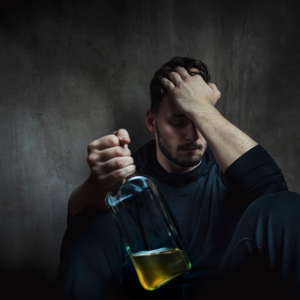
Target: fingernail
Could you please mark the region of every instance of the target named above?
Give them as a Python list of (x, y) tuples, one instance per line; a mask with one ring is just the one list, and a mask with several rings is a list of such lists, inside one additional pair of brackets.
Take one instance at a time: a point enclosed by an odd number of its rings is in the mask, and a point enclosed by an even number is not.
[(130, 137), (126, 136), (119, 136), (120, 140), (128, 139)]

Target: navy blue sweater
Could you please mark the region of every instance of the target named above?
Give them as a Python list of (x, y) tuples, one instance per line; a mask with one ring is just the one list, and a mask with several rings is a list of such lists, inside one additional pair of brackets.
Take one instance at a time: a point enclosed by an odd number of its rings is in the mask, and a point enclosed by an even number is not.
[(233, 235), (235, 229), (243, 213), (251, 202), (264, 195), (288, 190), (286, 183), (280, 169), (267, 152), (259, 144), (251, 149), (234, 162), (223, 174), (208, 146), (204, 155), (202, 163), (196, 168), (189, 172), (182, 174), (167, 173), (157, 161), (155, 140), (151, 140), (132, 155), (136, 166), (136, 173), (149, 175), (154, 178), (163, 197), (178, 232), (180, 238), (192, 264), (192, 268), (189, 273), (174, 279), (183, 282), (210, 278), (220, 264)]

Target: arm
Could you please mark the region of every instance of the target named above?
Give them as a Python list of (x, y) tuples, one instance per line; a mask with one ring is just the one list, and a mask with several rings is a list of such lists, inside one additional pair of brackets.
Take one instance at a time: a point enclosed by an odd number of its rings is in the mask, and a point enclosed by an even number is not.
[(90, 175), (89, 178), (82, 184), (75, 189), (72, 193), (69, 202), (69, 210), (72, 216), (73, 216), (82, 210), (87, 207), (95, 207), (104, 210), (109, 210), (105, 203), (106, 191), (102, 189), (96, 181)]
[(206, 83), (201, 76), (190, 76), (186, 69), (178, 67), (176, 72), (171, 72), (169, 75), (170, 80), (162, 78), (162, 83), (171, 95), (172, 99), (179, 110), (192, 120), (196, 127), (201, 133), (207, 142), (211, 149), (223, 173), (225, 173), (226, 169), (236, 160), (246, 152), (258, 144), (221, 115), (219, 111), (215, 108), (215, 104), (221, 96), (221, 94), (213, 83)]
[(264, 195), (287, 190), (287, 186), (281, 171), (275, 162), (265, 150), (253, 140), (243, 132), (223, 117), (215, 107), (215, 105), (221, 95), (215, 85), (211, 83), (205, 83), (201, 76), (190, 76), (184, 68), (178, 68), (177, 73), (173, 72), (168, 75), (172, 81), (163, 78), (162, 82), (170, 94), (177, 108), (189, 118), (190, 118), (206, 140), (212, 151), (222, 171), (229, 180), (231, 186), (230, 189), (238, 203), (241, 195), (245, 194), (250, 201), (252, 201)]
[(203, 107), (200, 111), (191, 115), (190, 117), (207, 142), (213, 153), (223, 174), (229, 166), (246, 152), (258, 144), (247, 135), (223, 117), (219, 111), (212, 105), (212, 106)]
[(229, 180), (229, 189), (238, 203), (242, 197), (242, 192), (247, 198), (251, 202), (262, 196), (288, 190), (284, 177), (280, 169), (276, 163), (264, 148), (260, 144), (250, 150), (239, 158), (227, 168), (225, 175)]

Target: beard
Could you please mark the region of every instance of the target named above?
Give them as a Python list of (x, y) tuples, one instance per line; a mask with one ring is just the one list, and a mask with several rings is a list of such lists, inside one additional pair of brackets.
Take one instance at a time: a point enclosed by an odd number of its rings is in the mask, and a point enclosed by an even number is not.
[[(203, 157), (204, 154), (206, 150), (207, 144), (203, 147), (203, 145), (197, 146), (201, 151), (204, 148), (203, 154), (199, 154), (195, 155), (194, 153), (192, 157), (183, 157), (179, 155), (172, 155), (171, 149), (171, 145), (162, 137), (160, 132), (157, 127), (158, 126), (155, 126), (157, 135), (158, 143), (159, 148), (166, 158), (173, 162), (175, 164), (181, 167), (192, 167), (197, 165), (202, 161)], [(181, 148), (188, 147), (192, 147), (195, 145), (185, 145), (175, 149), (178, 150)]]

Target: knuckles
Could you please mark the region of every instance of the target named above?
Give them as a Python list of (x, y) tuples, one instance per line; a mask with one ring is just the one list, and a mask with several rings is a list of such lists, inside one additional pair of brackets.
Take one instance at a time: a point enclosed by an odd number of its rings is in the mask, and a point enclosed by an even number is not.
[[(185, 85), (184, 81), (179, 81), (179, 83), (175, 86), (180, 88)], [(186, 80), (187, 82), (190, 80)]]
[(94, 142), (90, 143), (87, 147), (87, 149), (88, 153), (90, 153), (96, 148), (95, 143), (96, 142)]
[(97, 174), (99, 170), (99, 168), (98, 167), (94, 165), (94, 166), (91, 167), (91, 172), (95, 174)]
[(122, 147), (118, 146), (115, 148), (115, 155), (118, 156), (123, 156), (124, 152), (124, 149)]
[(186, 76), (185, 81), (188, 82), (192, 82), (190, 81), (194, 80), (193, 76)]
[[(88, 153), (91, 153), (94, 149), (101, 148), (101, 144), (105, 144), (113, 146), (118, 146), (119, 144), (119, 140), (117, 136), (115, 135), (108, 135), (103, 137), (98, 140), (95, 140), (88, 145), (87, 149)], [(107, 148), (109, 148), (108, 146)]]
[(122, 168), (123, 167), (125, 163), (123, 159), (122, 158), (118, 158), (120, 159), (117, 159), (116, 164), (118, 169)]
[(216, 97), (219, 99), (221, 96), (221, 92), (220, 91), (216, 91)]
[(96, 163), (97, 161), (97, 157), (96, 159), (95, 155), (90, 154), (87, 158), (87, 162), (90, 166)]
[(123, 176), (124, 175), (124, 171), (121, 169), (119, 169), (115, 171), (114, 174), (114, 179), (117, 180)]
[(118, 146), (119, 144), (119, 138), (115, 135), (108, 135), (110, 136), (106, 136), (108, 144), (111, 144), (113, 146)]
[[(120, 180), (124, 178), (125, 174), (124, 168), (126, 163), (124, 156), (131, 156), (131, 151), (128, 147), (120, 146), (119, 138), (115, 135), (129, 135), (125, 129), (121, 128), (113, 134), (105, 136), (97, 140), (95, 140), (88, 145), (87, 148), (88, 153), (87, 162), (90, 167), (91, 172), (98, 183), (103, 186), (108, 186), (111, 182), (115, 182)], [(114, 165), (115, 170), (112, 174), (107, 177), (107, 170), (109, 173), (108, 165), (105, 164), (105, 162), (101, 162), (101, 155), (97, 149), (103, 149), (99, 151), (110, 149), (106, 153), (102, 160), (105, 159), (106, 155), (111, 158), (117, 158)], [(103, 147), (103, 145), (111, 145), (109, 146)]]

